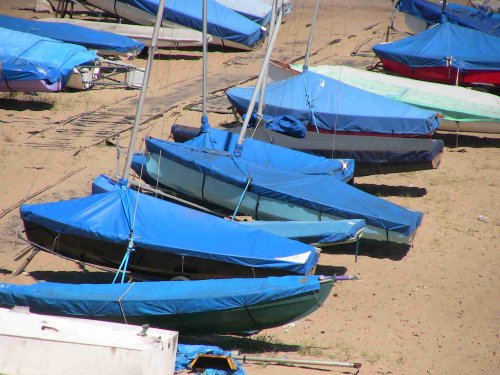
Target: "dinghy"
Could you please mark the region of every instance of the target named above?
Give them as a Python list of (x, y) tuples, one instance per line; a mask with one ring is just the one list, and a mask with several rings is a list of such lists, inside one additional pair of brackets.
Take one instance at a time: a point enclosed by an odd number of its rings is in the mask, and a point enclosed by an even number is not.
[[(284, 115), (289, 115), (307, 124), (309, 130), (318, 132), (342, 134), (413, 137), (417, 136), (429, 136), (439, 127), (439, 119), (436, 112), (418, 108), (373, 94), (345, 84), (338, 81), (310, 71), (306, 71), (298, 75), (281, 81), (268, 83), (265, 94), (265, 107), (262, 114), (272, 117)], [(240, 114), (247, 111), (254, 87), (240, 87), (228, 90), (226, 94), (231, 103)]]
[(470, 86), (480, 85), (491, 86), (500, 86), (500, 38), (483, 32), (449, 23), (445, 23), (433, 27), (421, 33), (394, 42), (375, 45), (373, 49), (381, 61), (385, 69), (410, 78), (457, 85)]
[(0, 62), (1, 66), (0, 73), (0, 91), (56, 92), (62, 90), (65, 86), (74, 70), (77, 66), (89, 63), (97, 59), (96, 51), (89, 51), (84, 47), (34, 35), (11, 30), (0, 27)]
[[(426, 26), (437, 24), (445, 21), (465, 27), (482, 31), (493, 35), (500, 36), (500, 16), (498, 13), (490, 12), (486, 9), (470, 7), (465, 5), (450, 3), (444, 0), (445, 4), (434, 3), (426, 0), (399, 0), (396, 5), (396, 9), (403, 12), (411, 17), (421, 20), (424, 26), (411, 30), (415, 32), (420, 32), (425, 30)], [(415, 25), (411, 21), (407, 21), (407, 25)]]
[[(496, 95), (460, 87), (436, 83), (419, 81), (407, 78), (361, 70), (346, 66), (339, 66), (323, 65), (309, 68), (309, 70), (343, 82), (349, 85), (386, 97), (440, 113), (443, 117), (440, 125), (439, 130), (490, 133), (500, 134), (500, 98)], [(296, 64), (291, 66), (294, 70), (301, 71), (303, 66)], [(359, 167), (358, 159), (356, 166)], [(340, 140), (338, 144), (342, 147)]]
[(84, 318), (141, 325), (148, 324), (154, 327), (170, 329), (185, 334), (222, 334), (254, 332), (286, 324), (306, 316), (319, 308), (329, 295), (335, 279), (331, 277), (315, 276), (287, 276), (266, 278), (187, 281), (138, 282), (115, 284), (67, 284), (44, 282), (31, 285), (0, 284), (0, 307), (27, 306), (32, 312), (60, 316)]
[[(265, 36), (265, 30), (258, 24), (213, 0), (208, 0), (208, 33), (213, 36), (212, 43), (234, 48), (245, 49), (254, 49)], [(87, 3), (123, 18), (142, 25), (152, 25), (158, 9), (159, 0), (118, 0), (114, 1), (104, 0), (86, 0)], [(180, 25), (200, 31), (202, 27), (202, 0), (171, 0), (166, 2), (164, 20), (168, 22), (163, 26), (172, 27)]]
[(84, 27), (61, 22), (44, 22), (0, 15), (0, 27), (16, 31), (27, 33), (57, 40), (64, 42), (83, 46), (91, 50), (97, 50), (100, 55), (129, 55), (136, 56), (141, 52), (144, 46), (142, 43), (124, 36), (102, 31), (99, 31)]

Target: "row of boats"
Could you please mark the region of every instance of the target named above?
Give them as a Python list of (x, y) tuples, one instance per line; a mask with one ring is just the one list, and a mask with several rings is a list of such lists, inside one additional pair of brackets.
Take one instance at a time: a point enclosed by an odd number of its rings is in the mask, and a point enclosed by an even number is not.
[[(283, 16), (283, 8), (272, 7), (271, 25), (276, 24), (256, 87), (228, 89), (229, 102), (241, 113), (245, 113), (243, 125), (230, 132), (212, 128), (204, 109), (200, 130), (178, 127), (173, 136), (182, 138), (183, 143), (147, 137), (146, 152), (134, 155), (133, 140), (129, 148), (125, 170), (120, 181), (101, 175), (93, 182), (92, 195), (65, 201), (22, 205), (20, 209), (26, 240), (36, 247), (74, 259), (117, 269), (113, 284), (61, 284), (45, 282), (27, 286), (0, 283), (0, 306), (25, 305), (40, 313), (149, 324), (178, 330), (184, 333), (247, 333), (283, 324), (311, 313), (325, 301), (335, 281), (344, 277), (314, 275), (322, 247), (357, 241), (361, 238), (409, 245), (422, 222), (423, 214), (361, 191), (351, 184), (357, 162), (418, 164), (424, 160), (432, 162), (442, 153), (443, 142), (417, 137), (429, 137), (440, 127), (443, 115), (436, 108), (414, 107), (418, 99), (396, 99), (389, 94), (382, 96), (315, 72), (312, 67), (274, 67), (290, 78), (268, 82), (269, 59)], [(356, 150), (357, 159), (332, 159), (276, 145), (275, 139), (291, 139), (303, 144), (312, 135), (329, 142), (329, 136), (365, 141), (364, 149)], [(129, 166), (155, 191), (159, 188), (185, 196), (192, 200), (221, 207), (231, 212), (229, 220), (172, 202), (129, 187)], [(146, 88), (164, 9), (168, 15), (169, 9), (162, 0), (154, 8), (143, 8), (157, 15), (145, 77)], [(219, 5), (207, 1), (198, 11), (209, 10), (204, 28), (204, 52), (211, 18)], [(269, 135), (266, 141), (246, 137), (248, 125), (253, 117), (257, 128)], [(172, 281), (125, 282), (129, 272)], [(465, 121), (475, 115), (449, 109), (450, 118)], [(493, 111), (491, 115), (480, 114), (479, 120), (499, 124), (500, 116)], [(136, 126), (140, 119), (145, 92), (144, 87), (139, 100)], [(289, 137), (290, 128), (298, 129), (305, 138)], [(256, 221), (238, 222), (237, 214), (250, 216)], [(346, 78), (342, 66), (339, 75)], [(443, 103), (444, 110), (453, 105)]]

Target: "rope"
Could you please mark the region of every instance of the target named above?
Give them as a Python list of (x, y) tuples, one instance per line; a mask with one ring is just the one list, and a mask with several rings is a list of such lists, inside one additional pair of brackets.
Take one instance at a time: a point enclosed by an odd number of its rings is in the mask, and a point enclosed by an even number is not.
[(309, 94), (307, 84), (303, 74), (301, 74), (303, 80), (305, 91), (306, 100), (310, 111), (311, 115), (312, 122), (315, 127), (317, 133), (319, 133), (319, 130), (316, 122), (314, 110), (314, 101), (318, 99), (319, 98), (312, 98), (311, 100), (311, 96)]
[(247, 180), (246, 186), (245, 187), (240, 197), (236, 208), (231, 217), (230, 221), (234, 221), (243, 199), (248, 189), (252, 179), (250, 176)]
[(125, 313), (122, 303), (123, 298), (124, 298), (129, 291), (135, 284), (135, 282), (133, 283), (131, 283), (125, 292), (120, 296), (116, 302), (118, 303), (124, 320), (125, 324), (128, 324)]
[(131, 253), (135, 251), (135, 246), (133, 238), (133, 231), (131, 231), (129, 239), (129, 244), (128, 244), (126, 252), (119, 267), (116, 272), (115, 276), (112, 282), (113, 285), (116, 281), (120, 273), (122, 273), (121, 279), (120, 283), (124, 283), (125, 276), (130, 256)]

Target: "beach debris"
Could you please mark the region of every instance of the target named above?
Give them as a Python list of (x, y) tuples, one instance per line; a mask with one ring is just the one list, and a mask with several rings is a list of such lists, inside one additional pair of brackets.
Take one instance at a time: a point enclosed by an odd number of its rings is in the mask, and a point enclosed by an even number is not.
[(478, 220), (485, 223), (488, 222), (488, 218), (485, 216), (481, 214), (480, 213), (477, 217)]

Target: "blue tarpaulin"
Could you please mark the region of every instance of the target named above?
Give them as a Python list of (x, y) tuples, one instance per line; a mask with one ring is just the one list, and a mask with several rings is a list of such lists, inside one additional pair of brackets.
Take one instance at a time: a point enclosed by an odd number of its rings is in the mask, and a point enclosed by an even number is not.
[(500, 18), (498, 14), (490, 13), (483, 10), (470, 7), (458, 4), (448, 3), (443, 15), (442, 8), (442, 4), (435, 3), (425, 0), (400, 0), (396, 5), (397, 9), (402, 12), (410, 14), (424, 20), (429, 24), (434, 24), (446, 21), (462, 26), (483, 31), (484, 32), (498, 36), (500, 36)]
[[(178, 344), (175, 368), (176, 371), (191, 370), (189, 364), (200, 354), (207, 354), (223, 356), (232, 357), (231, 353), (223, 350), (217, 346), (201, 345), (194, 345)], [(246, 373), (244, 369), (238, 361), (233, 358), (233, 360), (237, 366), (237, 370), (229, 370), (207, 369), (200, 375), (245, 375)]]
[(137, 54), (143, 49), (144, 45), (128, 37), (108, 32), (100, 31), (80, 26), (65, 23), (55, 22), (45, 22), (0, 15), (0, 27), (16, 31), (18, 31), (62, 41), (67, 43), (71, 43), (83, 46), (89, 49), (111, 52), (122, 53), (132, 53)]
[[(361, 191), (341, 181), (333, 175), (323, 173), (313, 174), (297, 173), (288, 169), (283, 169), (245, 158), (238, 157), (229, 152), (219, 149), (203, 147), (198, 137), (193, 140), (182, 144), (150, 138), (146, 138), (146, 148), (150, 154), (156, 154), (204, 174), (241, 188), (245, 187), (249, 178), (251, 178), (250, 191), (260, 196), (273, 198), (290, 204), (314, 210), (322, 214), (327, 214), (346, 219), (364, 219), (367, 225), (371, 225), (384, 231), (392, 231), (401, 233), (405, 235), (411, 235), (421, 223), (422, 213), (407, 209)], [(202, 190), (201, 185), (192, 188)]]
[[(292, 116), (286, 115), (278, 116), (274, 117), (266, 115), (264, 115), (259, 126), (263, 126), (270, 130), (297, 138), (304, 138), (306, 135), (307, 129), (306, 125), (297, 119)], [(257, 114), (252, 114), (248, 126), (250, 128), (256, 127), (259, 120)], [(243, 119), (245, 119), (246, 115), (243, 115)]]
[(235, 223), (143, 194), (127, 188), (122, 188), (105, 193), (64, 201), (27, 205), (22, 205), (20, 209), (22, 219), (59, 233), (79, 236), (123, 245), (126, 250), (132, 228), (136, 248), (146, 248), (157, 251), (232, 263), (248, 267), (281, 269), (300, 274), (308, 274), (317, 263), (319, 256), (313, 247), (277, 236), (255, 229), (247, 228)]
[(141, 282), (117, 284), (74, 284), (43, 282), (30, 285), (0, 284), (0, 306), (30, 306), (33, 311), (50, 314), (94, 318), (143, 316), (148, 315), (154, 316), (196, 313), (241, 308), (319, 290), (320, 284), (318, 276), (286, 276), (278, 277), (237, 279), (220, 279), (187, 281), (173, 281)]
[[(252, 21), (232, 10), (227, 8), (213, 0), (208, 0), (207, 5), (207, 23), (208, 33), (212, 35), (248, 46), (252, 46), (259, 42), (264, 36), (264, 33), (260, 25)], [(197, 30), (202, 30), (202, 0), (167, 0), (165, 7), (164, 18), (172, 22)], [(159, 0), (117, 0), (123, 3), (127, 4), (152, 14), (157, 14)]]
[[(411, 135), (427, 135), (434, 132), (439, 126), (439, 121), (435, 112), (418, 108), (353, 87), (338, 81), (310, 71), (307, 71), (285, 80), (268, 84), (266, 89), (264, 113), (270, 116), (289, 115), (318, 128), (333, 132), (365, 133)], [(246, 112), (253, 92), (254, 86), (243, 88), (234, 88), (227, 91), (228, 98), (234, 107), (241, 112)]]
[(89, 51), (84, 47), (26, 33), (11, 30), (0, 27), (0, 62), (2, 66), (0, 72), (0, 78), (7, 81), (22, 80), (45, 80), (50, 83), (62, 81), (63, 85), (69, 78), (74, 67), (95, 60), (97, 56), (95, 51)]
[(433, 27), (421, 33), (393, 42), (376, 45), (372, 48), (379, 57), (398, 62), (411, 67), (452, 67), (462, 71), (475, 70), (500, 70), (500, 38), (472, 29), (449, 23), (445, 23)]

